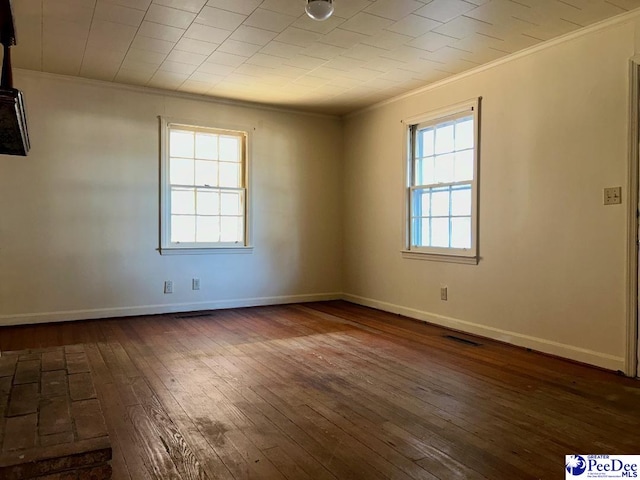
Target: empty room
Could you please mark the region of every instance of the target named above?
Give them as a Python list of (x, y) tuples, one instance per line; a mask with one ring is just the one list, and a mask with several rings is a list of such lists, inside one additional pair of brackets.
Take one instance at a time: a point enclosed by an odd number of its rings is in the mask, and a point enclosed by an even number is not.
[(638, 228), (640, 116), (640, 0), (12, 0), (0, 0), (0, 41), (3, 47), (0, 93), (0, 478), (4, 480), (286, 479), (290, 480), (635, 478), (640, 470), (640, 372), (638, 368)]

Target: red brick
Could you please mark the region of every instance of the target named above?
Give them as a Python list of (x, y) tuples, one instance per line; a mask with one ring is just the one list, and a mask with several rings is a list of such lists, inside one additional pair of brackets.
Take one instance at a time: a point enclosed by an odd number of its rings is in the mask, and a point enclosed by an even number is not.
[(67, 370), (69, 374), (72, 374), (86, 372), (90, 372), (90, 370), (86, 355), (85, 353), (68, 353), (65, 355), (67, 364)]
[(59, 397), (43, 398), (40, 403), (39, 432), (40, 435), (48, 435), (65, 432), (72, 431), (71, 418), (69, 408), (69, 401), (67, 396)]
[(38, 383), (29, 383), (31, 384), (14, 385), (11, 392), (8, 408), (6, 414), (10, 417), (18, 416), (37, 412), (38, 404)]
[(72, 403), (72, 414), (76, 429), (77, 439), (87, 439), (96, 437), (107, 436), (107, 431), (99, 403), (97, 399), (85, 400)]
[(0, 377), (0, 395), (8, 395), (11, 389), (12, 379), (12, 377), (8, 376), (10, 377)]
[(48, 435), (43, 435), (39, 437), (41, 446), (45, 447), (70, 443), (74, 442), (74, 436), (72, 431)]
[(3, 452), (26, 449), (34, 447), (36, 440), (37, 413), (23, 416), (7, 418), (5, 426), (5, 434), (2, 449)]
[(68, 376), (70, 396), (73, 401), (96, 398), (96, 394), (93, 383), (91, 373), (80, 373)]
[(65, 369), (66, 365), (64, 353), (63, 349), (61, 347), (54, 350), (42, 353), (42, 371), (61, 370)]
[(84, 345), (82, 344), (77, 344), (73, 345), (65, 345), (64, 349), (66, 353), (83, 353), (85, 352)]
[(40, 378), (40, 359), (32, 360), (18, 361), (15, 374), (13, 384), (21, 384), (39, 382)]
[(68, 389), (66, 370), (56, 370), (54, 371), (50, 371), (42, 372), (41, 381), (41, 394), (43, 397), (50, 396), (56, 396), (67, 395)]
[(9, 376), (10, 377), (14, 375), (17, 360), (17, 356), (8, 356), (4, 353), (0, 358), (0, 377), (5, 377)]

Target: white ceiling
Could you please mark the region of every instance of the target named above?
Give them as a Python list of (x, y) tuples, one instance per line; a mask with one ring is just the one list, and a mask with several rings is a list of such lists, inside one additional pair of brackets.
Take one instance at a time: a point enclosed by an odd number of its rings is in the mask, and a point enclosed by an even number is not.
[(305, 0), (13, 0), (18, 41), (12, 52), (14, 67), (277, 105), (326, 113), (343, 114), (387, 99), (594, 23), (640, 7), (640, 0), (335, 0), (335, 14), (324, 23), (311, 20), (304, 13)]

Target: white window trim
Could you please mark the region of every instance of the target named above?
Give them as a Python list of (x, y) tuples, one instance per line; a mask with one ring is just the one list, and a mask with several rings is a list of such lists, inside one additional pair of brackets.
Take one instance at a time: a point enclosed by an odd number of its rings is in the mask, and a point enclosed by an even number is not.
[[(158, 250), (161, 255), (192, 255), (252, 253), (253, 249), (251, 242), (251, 175), (251, 147), (252, 133), (256, 128), (245, 125), (213, 124), (196, 120), (159, 116), (160, 130), (160, 224), (160, 245)], [(185, 243), (178, 245), (170, 242), (170, 210), (168, 205), (170, 194), (169, 169), (169, 137), (168, 133), (170, 125), (183, 125), (187, 128), (197, 128), (214, 129), (233, 132), (241, 132), (246, 135), (246, 145), (244, 171), (245, 189), (245, 197), (244, 201), (245, 215), (244, 244), (228, 243)]]
[[(404, 162), (403, 195), (403, 246), (401, 250), (402, 258), (477, 265), (479, 261), (479, 230), (478, 225), (479, 205), (479, 190), (480, 132), (480, 112), (481, 96), (427, 113), (403, 119), (402, 123), (404, 142), (403, 156)], [(472, 184), (472, 200), (471, 215), (472, 243), (470, 249), (458, 249), (434, 247), (411, 247), (411, 193), (413, 186), (412, 176), (413, 168), (413, 157), (411, 133), (411, 126), (421, 124), (440, 123), (447, 120), (447, 117), (456, 117), (465, 112), (473, 112), (474, 118), (474, 172)]]

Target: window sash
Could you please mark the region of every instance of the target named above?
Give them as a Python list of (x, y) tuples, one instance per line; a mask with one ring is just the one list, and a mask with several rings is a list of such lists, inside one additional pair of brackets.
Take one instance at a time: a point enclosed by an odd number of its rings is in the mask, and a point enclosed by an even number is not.
[[(436, 113), (428, 117), (417, 118), (405, 120), (404, 124), (408, 126), (407, 156), (407, 166), (406, 177), (407, 181), (406, 198), (407, 205), (406, 214), (406, 228), (405, 251), (410, 252), (452, 258), (457, 256), (477, 258), (477, 217), (478, 213), (477, 202), (477, 188), (479, 148), (479, 99), (472, 102), (467, 102)], [(467, 117), (471, 117), (473, 124), (473, 178), (457, 181), (436, 181), (433, 177), (429, 183), (428, 175), (421, 175), (421, 179), (417, 177), (419, 162), (426, 158), (455, 153), (469, 150), (469, 148), (455, 149), (455, 140), (452, 152), (442, 153), (436, 153), (434, 143), (434, 151), (427, 155), (426, 149), (419, 151), (418, 146), (418, 132), (425, 129), (436, 128), (443, 124), (449, 123)], [(470, 219), (471, 228), (470, 237), (470, 248), (465, 248), (434, 246), (422, 246), (419, 236), (423, 232), (416, 232), (416, 220), (449, 219), (448, 246), (452, 241), (451, 233), (452, 225), (451, 219), (466, 218)], [(418, 211), (416, 203), (418, 192), (436, 189), (442, 189), (450, 191), (455, 186), (469, 186), (471, 190), (470, 215), (452, 215), (451, 208), (452, 200), (449, 196), (449, 208), (447, 214), (434, 215)]]
[[(161, 125), (162, 156), (161, 181), (161, 240), (160, 251), (166, 249), (169, 254), (172, 249), (191, 250), (198, 253), (208, 250), (235, 248), (248, 248), (249, 231), (248, 216), (248, 129), (234, 130), (219, 128), (196, 126), (181, 122), (172, 122), (165, 118), (160, 117)], [(192, 156), (171, 156), (170, 144), (171, 132), (176, 130), (184, 132), (214, 134), (219, 138), (223, 136), (232, 136), (239, 139), (239, 161), (233, 162), (222, 159), (205, 159), (197, 158), (195, 149)], [(171, 162), (173, 158), (183, 158), (195, 162), (199, 160), (214, 162), (218, 164), (231, 163), (238, 165), (239, 169), (239, 186), (224, 186), (203, 184), (197, 183), (195, 175), (193, 182), (181, 182), (171, 183)], [(217, 218), (219, 228), (224, 218), (237, 218), (240, 237), (237, 241), (225, 241), (218, 237), (220, 241), (172, 241), (172, 219), (180, 217), (192, 217), (198, 229), (198, 219)], [(239, 205), (238, 214), (224, 214), (220, 202), (215, 213), (198, 213), (197, 192), (216, 193), (220, 194), (229, 193), (236, 193), (239, 197)], [(178, 210), (174, 211), (172, 203), (172, 194), (180, 190), (193, 192), (194, 198), (193, 210), (188, 213), (183, 213)], [(194, 230), (194, 235), (197, 240), (197, 230)], [(188, 176), (181, 180), (189, 180)]]

